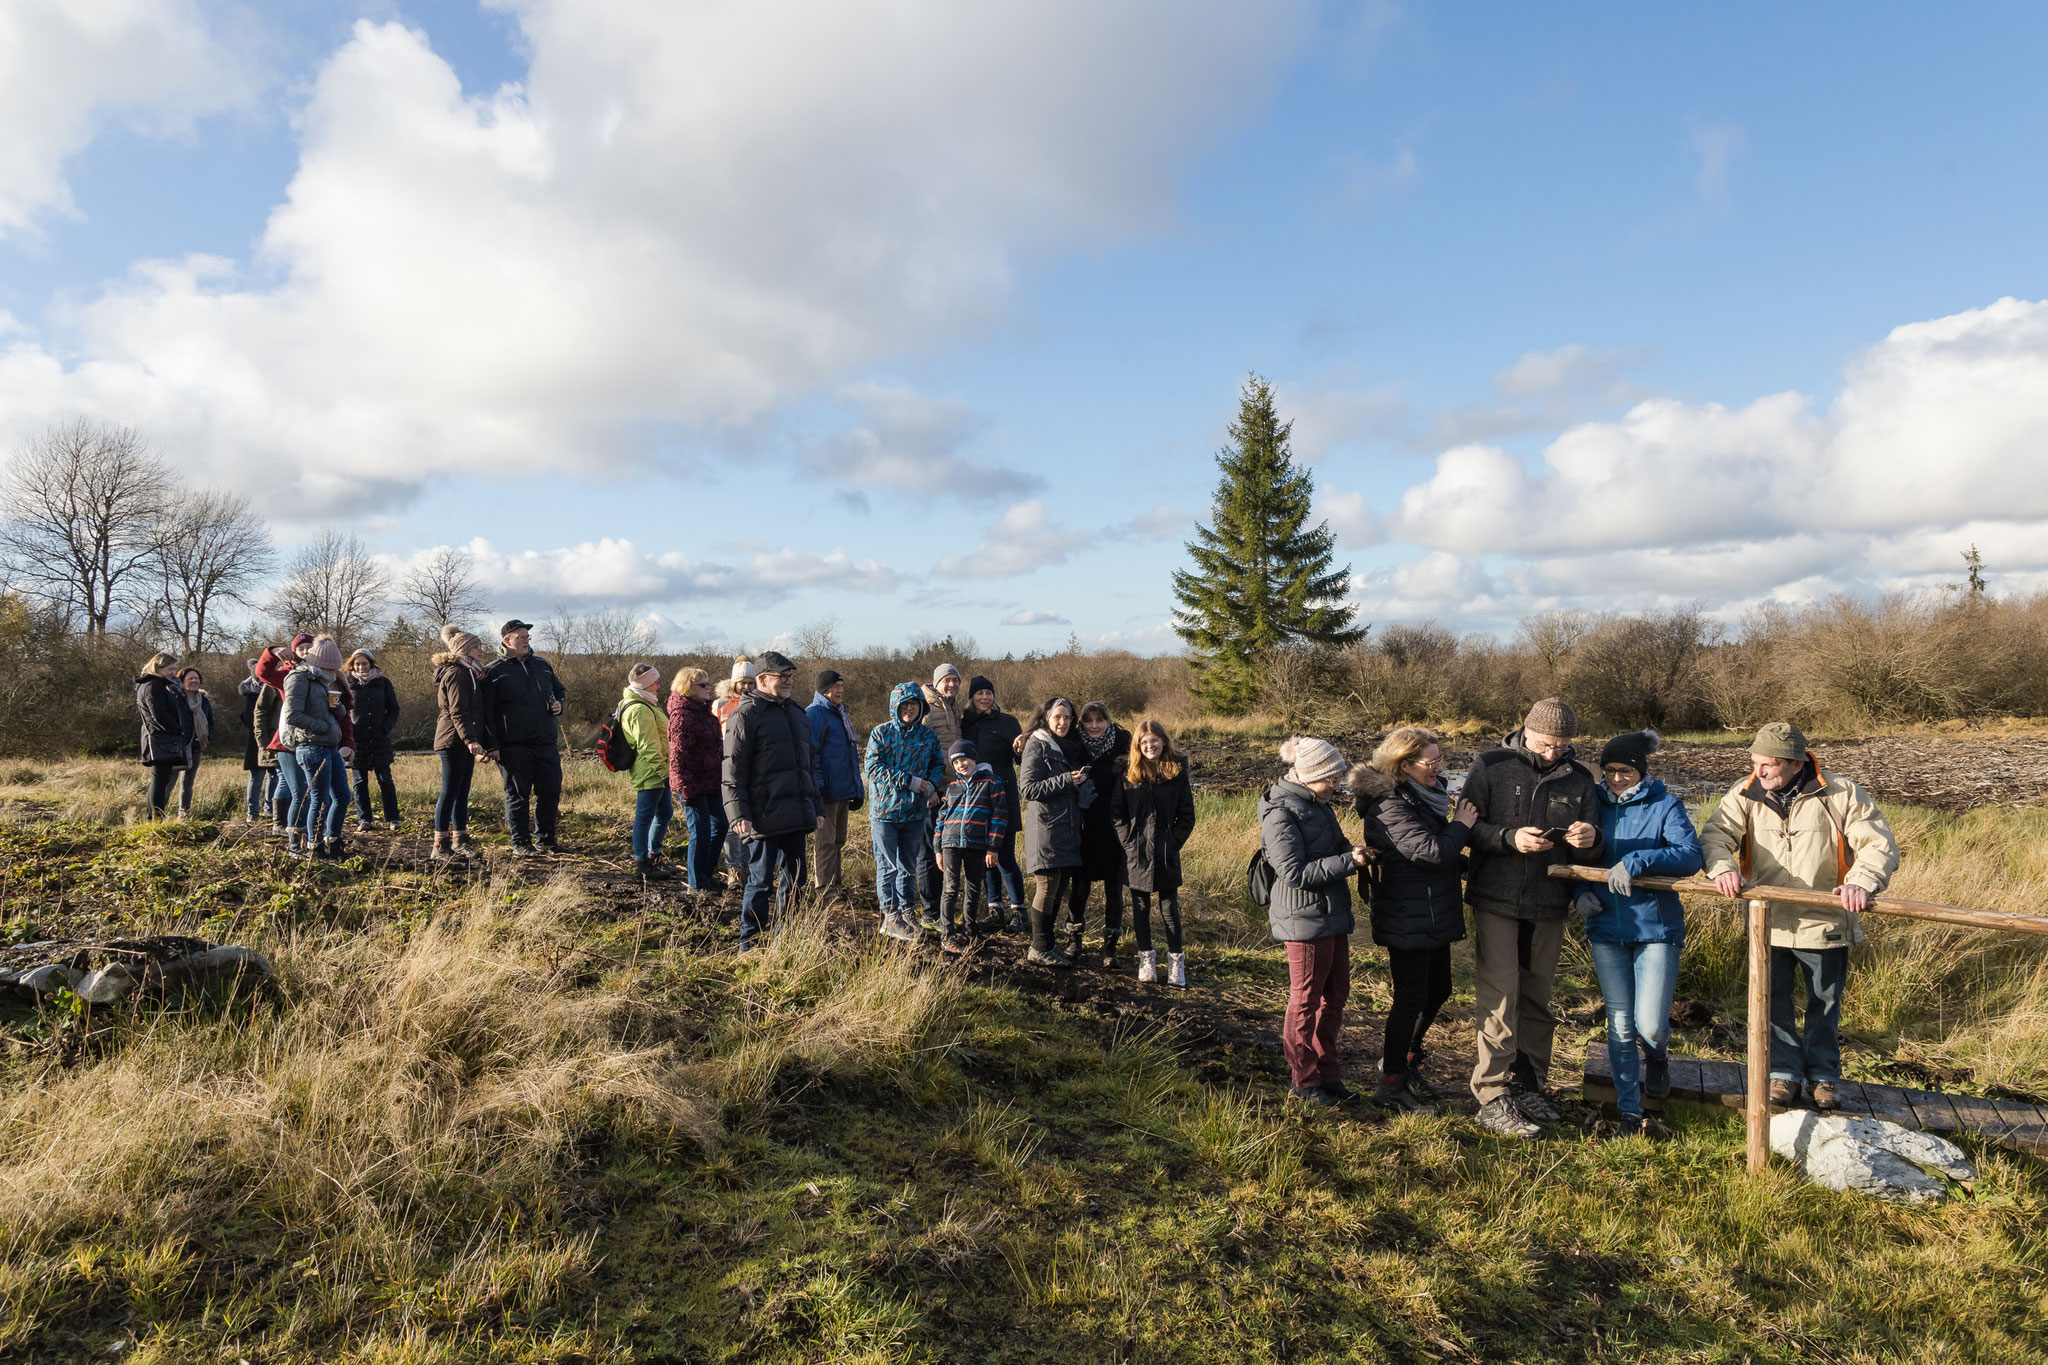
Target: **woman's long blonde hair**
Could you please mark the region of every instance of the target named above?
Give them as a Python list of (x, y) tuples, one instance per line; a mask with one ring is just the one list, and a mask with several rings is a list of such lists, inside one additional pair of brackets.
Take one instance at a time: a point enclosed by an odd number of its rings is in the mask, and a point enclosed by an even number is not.
[(170, 676), (164, 672), (178, 661), (178, 656), (160, 651), (151, 655), (142, 667), (142, 673), (160, 676)]
[(1398, 782), (1401, 778), (1401, 766), (1415, 761), (1431, 746), (1441, 747), (1441, 737), (1427, 728), (1416, 726), (1401, 726), (1389, 733), (1374, 750), (1370, 760), (1370, 766)]
[(710, 677), (708, 671), (700, 667), (686, 665), (678, 669), (671, 683), (671, 691), (678, 694), (687, 695), (690, 689), (701, 681), (709, 681)]
[[(1132, 741), (1126, 775), (1127, 781), (1134, 784), (1170, 781), (1182, 772), (1185, 757), (1175, 749), (1168, 733), (1160, 722), (1148, 718), (1138, 723)], [(1157, 735), (1164, 746), (1162, 756), (1156, 760), (1145, 757), (1141, 752), (1142, 740), (1146, 735)]]

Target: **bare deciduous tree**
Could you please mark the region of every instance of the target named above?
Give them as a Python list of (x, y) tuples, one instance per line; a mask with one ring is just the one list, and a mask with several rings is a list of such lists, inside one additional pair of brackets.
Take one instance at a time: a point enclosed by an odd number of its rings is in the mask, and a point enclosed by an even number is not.
[(186, 653), (203, 652), (216, 640), (215, 609), (230, 602), (248, 606), (252, 593), (274, 568), (275, 554), (267, 528), (242, 495), (206, 489), (176, 496), (157, 526), (154, 562), (158, 592), (151, 608), (179, 638)]
[(825, 617), (801, 625), (792, 633), (791, 642), (799, 658), (821, 660), (836, 658), (840, 650), (839, 623), (837, 618)]
[(1541, 661), (1546, 674), (1554, 676), (1564, 667), (1579, 644), (1600, 622), (1598, 615), (1579, 609), (1560, 609), (1525, 617), (1520, 624), (1520, 637)]
[(294, 553), (287, 565), (288, 577), (271, 599), (271, 609), (288, 629), (311, 629), (343, 640), (358, 638), (373, 623), (390, 588), (389, 574), (371, 557), (358, 537), (331, 530)]
[(30, 443), (6, 473), (0, 544), (16, 588), (60, 611), (68, 625), (82, 620), (88, 635), (105, 635), (116, 608), (127, 604), (138, 581), (145, 582), (156, 550), (156, 527), (176, 493), (169, 467), (148, 450), (139, 432), (80, 419), (50, 429)]
[(487, 603), (477, 572), (474, 553), (465, 547), (441, 546), (408, 567), (398, 581), (397, 602), (421, 616), (431, 631), (446, 623), (462, 623), (483, 610)]
[(622, 661), (655, 653), (659, 643), (653, 630), (640, 621), (630, 609), (619, 607), (576, 616), (557, 606), (542, 630), (552, 652), (580, 654), (609, 661)]

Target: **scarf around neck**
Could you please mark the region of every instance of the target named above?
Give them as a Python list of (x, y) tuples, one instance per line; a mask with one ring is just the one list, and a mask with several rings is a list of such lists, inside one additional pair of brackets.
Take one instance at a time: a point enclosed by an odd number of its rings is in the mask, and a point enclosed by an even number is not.
[(1084, 749), (1091, 760), (1103, 757), (1113, 748), (1120, 731), (1115, 723), (1111, 722), (1099, 738), (1089, 737), (1081, 726), (1076, 728), (1082, 737), (1081, 742)]
[(1450, 797), (1447, 783), (1440, 776), (1435, 785), (1426, 787), (1412, 779), (1405, 779), (1405, 784), (1425, 806), (1440, 820), (1448, 820)]

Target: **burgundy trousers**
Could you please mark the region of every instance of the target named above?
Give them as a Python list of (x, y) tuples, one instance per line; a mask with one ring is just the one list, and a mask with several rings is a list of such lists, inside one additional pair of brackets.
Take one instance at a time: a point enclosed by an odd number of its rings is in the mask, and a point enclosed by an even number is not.
[(1282, 1047), (1290, 1067), (1292, 1084), (1298, 1088), (1328, 1086), (1342, 1080), (1337, 1043), (1350, 982), (1350, 960), (1348, 934), (1285, 944), (1290, 974), (1288, 1001), (1282, 1025)]

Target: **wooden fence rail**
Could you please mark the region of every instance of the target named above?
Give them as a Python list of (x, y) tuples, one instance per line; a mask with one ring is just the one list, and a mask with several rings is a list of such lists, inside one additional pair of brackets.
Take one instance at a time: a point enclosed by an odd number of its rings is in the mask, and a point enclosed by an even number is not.
[[(1836, 908), (1840, 899), (1829, 892), (1795, 888), (1747, 886), (1735, 897), (1725, 897), (1713, 882), (1701, 878), (1632, 877), (1633, 886), (1747, 902), (1748, 986), (1747, 1070), (1745, 1104), (1748, 1166), (1753, 1171), (1764, 1169), (1769, 1157), (1768, 1113), (1769, 941), (1769, 906), (1774, 902)], [(1865, 913), (1885, 914), (1980, 929), (2048, 936), (2048, 917), (2003, 912), (1881, 896), (1872, 898)], [(1548, 869), (1550, 877), (1604, 883), (1609, 875), (1606, 868), (1559, 864)]]

